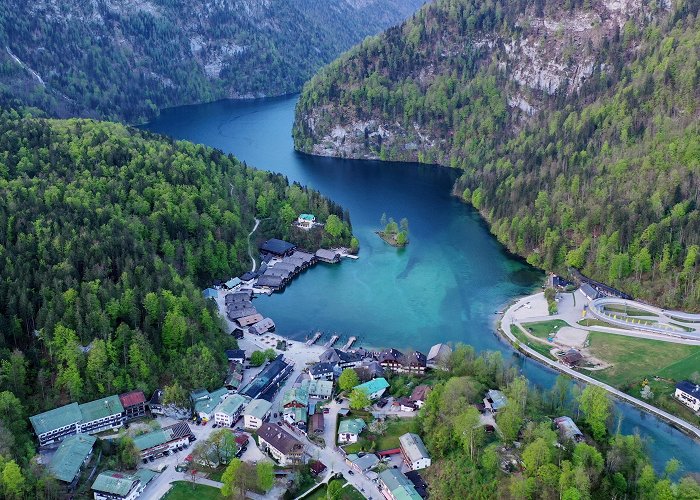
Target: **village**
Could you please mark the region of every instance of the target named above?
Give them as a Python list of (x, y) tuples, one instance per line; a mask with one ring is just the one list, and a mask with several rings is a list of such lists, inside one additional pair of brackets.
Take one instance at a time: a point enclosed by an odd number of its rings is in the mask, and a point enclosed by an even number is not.
[[(215, 301), (230, 334), (237, 340), (237, 348), (224, 352), (230, 366), (219, 387), (211, 391), (203, 388), (189, 392), (186, 402), (173, 402), (161, 388), (148, 396), (137, 390), (81, 404), (76, 402), (30, 417), (41, 451), (42, 461), (69, 492), (88, 483), (94, 499), (158, 499), (185, 482), (221, 488), (221, 472), (234, 457), (258, 469), (264, 463), (275, 476), (267, 491), (247, 491), (249, 498), (281, 498), (286, 491), (289, 498), (302, 498), (328, 486), (331, 480), (342, 479), (345, 490), (362, 498), (395, 500), (427, 498), (427, 485), (420, 471), (431, 466), (431, 457), (420, 436), (411, 427), (412, 420), (425, 403), (436, 378), (430, 374), (448, 371), (453, 348), (445, 344), (434, 345), (427, 354), (390, 348), (374, 350), (354, 346), (358, 338), (350, 337), (341, 348), (333, 346), (340, 338), (336, 334), (321, 346), (322, 331), (302, 343), (276, 335), (274, 319), (261, 316), (253, 304), (254, 296), (281, 291), (299, 273), (319, 263), (335, 264), (351, 256), (343, 248), (305, 253), (286, 241), (271, 239), (260, 244), (260, 268), (202, 291), (205, 298)], [(99, 440), (115, 442), (126, 436), (131, 439), (139, 462), (133, 471), (100, 470)], [(488, 433), (500, 433), (494, 416), (508, 405), (506, 394), (494, 387), (483, 392), (483, 402), (474, 405), (481, 415), (479, 424)], [(519, 322), (547, 315), (547, 300), (527, 301), (510, 310)], [(697, 412), (700, 408), (700, 388), (687, 380), (677, 384), (675, 399)], [(584, 436), (570, 417), (562, 414), (551, 421), (563, 441), (583, 442)], [(576, 366), (583, 358), (575, 347), (551, 349), (567, 366)], [(504, 450), (500, 466), (505, 472), (521, 469), (519, 456)], [(304, 214), (298, 224), (314, 224), (312, 219)], [(552, 334), (567, 339), (565, 330)]]

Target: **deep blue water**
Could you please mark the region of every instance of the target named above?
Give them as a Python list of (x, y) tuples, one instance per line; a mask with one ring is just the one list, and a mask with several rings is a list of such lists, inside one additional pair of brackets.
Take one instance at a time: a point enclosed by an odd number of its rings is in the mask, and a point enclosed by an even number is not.
[[(299, 276), (283, 293), (256, 299), (256, 308), (276, 321), (277, 333), (301, 340), (314, 330), (339, 333), (343, 339), (355, 334), (365, 346), (426, 349), (438, 342), (465, 342), (481, 350), (500, 350), (506, 359), (513, 359), (532, 383), (550, 387), (557, 374), (530, 360), (520, 358), (494, 334), (494, 312), (519, 295), (524, 295), (540, 285), (544, 275), (506, 252), (492, 236), (476, 212), (449, 195), (456, 173), (448, 169), (411, 164), (317, 158), (294, 152), (291, 133), (296, 97), (248, 101), (226, 101), (166, 110), (159, 119), (143, 128), (178, 138), (206, 144), (231, 153), (252, 166), (284, 174), (291, 180), (313, 187), (350, 210), (354, 232), (361, 242), (360, 260), (345, 260), (339, 265), (319, 265)], [(676, 456), (689, 471), (700, 471), (700, 445), (689, 446), (689, 438), (661, 421), (626, 404), (615, 403), (624, 433), (638, 432), (649, 440), (656, 468), (660, 468), (667, 459)], [(409, 220), (411, 243), (403, 250), (388, 246), (375, 235), (382, 214)]]

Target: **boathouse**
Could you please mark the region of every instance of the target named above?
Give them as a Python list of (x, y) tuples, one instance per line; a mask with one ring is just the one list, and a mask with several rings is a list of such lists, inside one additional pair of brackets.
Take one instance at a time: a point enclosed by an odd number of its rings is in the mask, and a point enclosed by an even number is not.
[(296, 245), (282, 240), (273, 238), (266, 241), (260, 246), (260, 250), (261, 254), (282, 257), (292, 254), (296, 248)]
[(315, 255), (318, 260), (323, 262), (330, 263), (338, 263), (340, 260), (340, 254), (337, 250), (318, 249)]

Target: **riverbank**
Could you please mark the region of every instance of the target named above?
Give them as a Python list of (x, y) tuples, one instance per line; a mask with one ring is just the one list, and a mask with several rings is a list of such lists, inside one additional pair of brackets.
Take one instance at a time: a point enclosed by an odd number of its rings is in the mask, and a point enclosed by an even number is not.
[[(532, 310), (534, 302), (542, 302), (544, 293), (537, 293), (520, 299), (511, 304), (503, 314), (498, 324), (497, 332), (519, 352), (549, 367), (583, 382), (599, 386), (615, 397), (651, 413), (700, 442), (700, 428), (672, 414), (634, 397), (618, 389), (567, 366), (558, 360), (554, 360), (526, 345), (522, 344), (512, 332), (511, 327), (519, 328), (525, 335), (529, 334), (521, 324), (522, 314), (516, 314), (524, 308)], [(540, 317), (538, 308), (534, 310), (535, 314), (528, 317), (534, 321)]]

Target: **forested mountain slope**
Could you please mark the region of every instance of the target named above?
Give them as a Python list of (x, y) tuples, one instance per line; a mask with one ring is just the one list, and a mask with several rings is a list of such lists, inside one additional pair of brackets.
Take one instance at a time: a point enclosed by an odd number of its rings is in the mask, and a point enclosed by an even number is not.
[[(73, 401), (83, 402), (102, 396), (140, 388), (148, 394), (160, 385), (176, 382), (186, 389), (220, 386), (227, 370), (224, 349), (234, 343), (223, 329), (213, 303), (203, 300), (202, 289), (214, 278), (228, 278), (250, 268), (247, 239), (256, 217), (268, 219), (258, 232), (284, 237), (299, 212), (311, 212), (324, 221), (333, 213), (343, 219), (343, 210), (315, 192), (287, 183), (284, 177), (250, 169), (232, 157), (203, 146), (169, 140), (114, 124), (82, 120), (49, 121), (23, 117), (14, 111), (1, 111), (0, 116), (0, 336), (0, 456), (25, 465), (35, 450), (27, 428), (27, 415)], [(341, 234), (334, 238), (324, 231), (325, 244), (349, 244), (350, 224), (342, 223)]]
[(423, 8), (403, 25), (364, 42), (324, 69), (306, 85), (299, 102), (294, 132), (296, 148), (313, 154), (437, 163), (465, 170), (454, 189), (484, 215), (498, 239), (532, 263), (546, 269), (564, 271), (568, 264), (641, 298), (670, 307), (700, 309), (700, 279), (697, 268), (700, 233), (699, 193), (700, 155), (700, 64), (699, 0), (657, 2), (594, 0), (589, 2), (440, 0)]
[(404, 19), (418, 8), (425, 0), (232, 0), (208, 2), (184, 0), (116, 0), (112, 1), (46, 0), (27, 1), (9, 0), (0, 3), (0, 93), (6, 101), (15, 97), (14, 103), (36, 106), (58, 116), (76, 115), (124, 120), (133, 122), (151, 119), (159, 108), (223, 98), (279, 95), (297, 91), (316, 70), (362, 39)]

